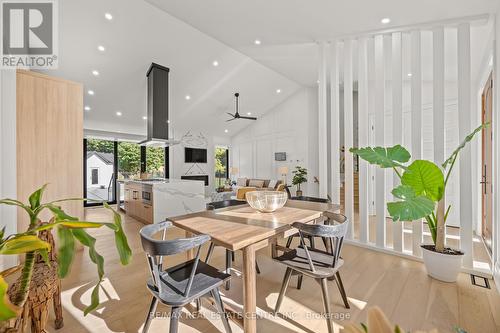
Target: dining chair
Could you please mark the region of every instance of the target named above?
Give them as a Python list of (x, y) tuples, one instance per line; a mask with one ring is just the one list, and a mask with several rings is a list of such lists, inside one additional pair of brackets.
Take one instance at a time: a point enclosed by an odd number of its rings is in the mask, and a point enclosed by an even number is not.
[[(216, 202), (210, 203), (206, 205), (206, 210), (212, 210), (224, 208), (234, 206), (241, 205), (247, 203), (237, 200), (224, 200), (226, 201)], [(234, 260), (234, 251), (226, 249), (226, 268), (225, 272), (229, 274), (232, 268), (232, 264)], [(215, 243), (211, 242), (208, 249), (205, 261), (208, 264), (211, 259), (213, 252), (215, 248)], [(225, 283), (225, 289), (230, 291), (231, 281), (229, 278)], [(257, 274), (261, 274), (260, 267), (256, 261), (256, 270)], [(199, 307), (199, 301), (196, 306)]]
[[(159, 302), (171, 307), (170, 318), (170, 333), (177, 333), (180, 316), (184, 306), (209, 294), (213, 297), (217, 310), (221, 316), (226, 333), (232, 333), (228, 320), (218, 289), (231, 275), (219, 271), (215, 268), (199, 260), (202, 245), (210, 240), (209, 235), (200, 235), (189, 238), (166, 240), (167, 231), (173, 224), (168, 221), (145, 226), (140, 231), (142, 246), (146, 254), (151, 276), (147, 282), (147, 287), (152, 294), (152, 299), (142, 332), (147, 333)], [(178, 254), (189, 251), (197, 248), (195, 258), (171, 267), (164, 270), (164, 257)], [(153, 238), (161, 232), (161, 239)]]
[[(287, 267), (277, 302), (275, 308), (275, 313), (278, 313), (291, 277), (292, 273), (295, 272), (314, 278), (321, 285), (324, 308), (326, 315), (328, 330), (329, 333), (333, 333), (333, 322), (327, 283), (330, 278), (334, 279), (339, 290), (346, 308), (350, 308), (339, 271), (344, 262), (340, 255), (344, 238), (347, 232), (349, 225), (348, 219), (343, 215), (331, 213), (330, 217), (335, 220), (335, 223), (325, 224), (309, 224), (298, 222), (291, 224), (294, 228), (298, 229), (300, 238), (300, 245), (294, 249), (285, 249), (283, 255), (272, 258)], [(308, 247), (305, 242), (305, 236), (309, 235), (315, 237), (321, 237), (327, 239), (331, 247), (331, 252), (324, 251), (314, 248)]]

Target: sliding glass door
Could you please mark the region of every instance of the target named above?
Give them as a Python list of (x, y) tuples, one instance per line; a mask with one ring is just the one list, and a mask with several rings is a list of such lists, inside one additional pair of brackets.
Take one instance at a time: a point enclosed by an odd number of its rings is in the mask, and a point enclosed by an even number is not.
[(115, 188), (116, 184), (116, 143), (113, 141), (95, 139), (84, 140), (84, 197), (89, 200), (85, 204), (88, 206), (99, 204), (102, 202), (116, 203), (116, 192)]
[(169, 148), (160, 147), (145, 147), (132, 142), (121, 142), (106, 140), (89, 138), (84, 140), (84, 197), (89, 200), (84, 204), (88, 206), (101, 205), (103, 201), (112, 204), (119, 202), (123, 202), (124, 196), (123, 180), (133, 179), (148, 178), (169, 178), (168, 161)]

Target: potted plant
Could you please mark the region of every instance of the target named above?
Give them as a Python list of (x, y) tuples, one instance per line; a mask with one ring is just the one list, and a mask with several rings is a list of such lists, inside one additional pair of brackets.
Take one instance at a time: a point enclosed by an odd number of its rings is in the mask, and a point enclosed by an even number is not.
[[(104, 207), (110, 210), (113, 215), (113, 223), (108, 223), (81, 221), (77, 218), (69, 215), (59, 206), (60, 202), (83, 200), (79, 198), (62, 199), (42, 204), (42, 197), (47, 185), (45, 185), (29, 196), (28, 204), (12, 199), (6, 199), (0, 200), (0, 204), (16, 206), (25, 211), (29, 216), (29, 225), (25, 231), (10, 235), (5, 235), (5, 226), (0, 233), (0, 255), (17, 255), (24, 254), (25, 258), (22, 265), (21, 274), (16, 283), (17, 287), (12, 294), (3, 276), (0, 275), (0, 332), (17, 332), (18, 325), (17, 321), (28, 296), (32, 282), (35, 258), (40, 255), (46, 264), (50, 264), (49, 257), (52, 251), (57, 251), (57, 273), (60, 278), (64, 278), (69, 272), (75, 252), (75, 245), (76, 241), (80, 242), (83, 246), (88, 248), (90, 260), (97, 265), (98, 280), (91, 294), (91, 303), (84, 311), (85, 315), (97, 308), (99, 304), (99, 291), (104, 272), (104, 258), (97, 252), (95, 247), (96, 239), (85, 231), (89, 228), (99, 228), (104, 226), (114, 231), (115, 243), (122, 264), (127, 265), (131, 258), (131, 251), (122, 227), (120, 215), (104, 202)], [(56, 230), (58, 249), (51, 248), (50, 244), (39, 237), (39, 233), (51, 230)], [(43, 211), (50, 211), (53, 217), (47, 223), (42, 223), (39, 217)]]
[(307, 169), (299, 166), (296, 166), (295, 170), (291, 172), (293, 173), (293, 175), (292, 184), (297, 186), (296, 196), (300, 197), (301, 195), (302, 197), (303, 193), (301, 189), (301, 184), (307, 182), (307, 177), (306, 179), (307, 173)]
[(371, 164), (377, 165), (382, 168), (392, 168), (402, 182), (390, 192), (399, 200), (387, 203), (387, 209), (394, 222), (401, 221), (413, 221), (425, 218), (431, 233), (433, 244), (421, 245), (423, 252), (423, 258), (428, 274), (432, 277), (447, 282), (455, 282), (461, 267), (463, 254), (461, 251), (445, 247), (445, 225), (451, 208), (451, 204), (445, 209), (445, 191), (456, 161), (460, 152), (469, 141), (488, 124), (483, 124), (466, 137), (462, 143), (453, 151), (450, 157), (439, 166), (429, 160), (416, 160), (406, 166), (411, 157), (410, 153), (400, 145), (386, 148), (380, 147), (350, 148), (351, 152)]

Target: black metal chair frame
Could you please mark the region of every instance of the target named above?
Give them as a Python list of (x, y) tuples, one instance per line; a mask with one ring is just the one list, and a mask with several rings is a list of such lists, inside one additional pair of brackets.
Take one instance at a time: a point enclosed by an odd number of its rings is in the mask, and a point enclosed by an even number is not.
[[(220, 272), (215, 268), (199, 260), (202, 245), (210, 240), (209, 235), (200, 235), (189, 238), (166, 240), (167, 230), (173, 225), (169, 220), (161, 223), (145, 226), (140, 231), (142, 246), (146, 254), (151, 276), (147, 284), (148, 288), (153, 295), (142, 333), (148, 332), (152, 320), (156, 311), (158, 300), (171, 307), (170, 328), (169, 333), (177, 333), (179, 321), (183, 306), (210, 294), (215, 301), (216, 308), (220, 315), (227, 333), (231, 333), (227, 315), (218, 289), (230, 275)], [(179, 254), (197, 248), (195, 258), (186, 262), (164, 270), (164, 257)], [(162, 240), (154, 239), (153, 235), (162, 232)]]
[[(329, 333), (333, 333), (333, 324), (327, 282), (330, 279), (334, 279), (341, 294), (345, 307), (350, 308), (347, 297), (340, 275), (339, 270), (343, 263), (343, 261), (340, 257), (343, 241), (349, 226), (349, 222), (345, 216), (330, 212), (325, 212), (326, 216), (330, 220), (328, 224), (310, 224), (295, 222), (292, 226), (298, 229), (300, 238), (300, 246), (295, 249), (289, 249), (285, 250), (284, 254), (273, 259), (287, 266), (280, 292), (275, 308), (275, 313), (278, 313), (291, 277), (294, 271), (300, 274), (312, 277), (321, 285), (324, 306)], [(318, 250), (307, 246), (305, 240), (306, 236), (320, 237), (330, 244), (331, 252)]]

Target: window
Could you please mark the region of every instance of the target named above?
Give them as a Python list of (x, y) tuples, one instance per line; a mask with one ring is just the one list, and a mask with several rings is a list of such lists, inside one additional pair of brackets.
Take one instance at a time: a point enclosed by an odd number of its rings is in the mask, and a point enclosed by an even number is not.
[(225, 182), (229, 177), (228, 171), (229, 173), (229, 151), (227, 147), (215, 147), (215, 173), (216, 183), (218, 187), (224, 186)]
[(91, 171), (91, 184), (94, 185), (98, 184), (99, 182), (99, 169), (97, 168), (92, 168)]
[(116, 181), (116, 169), (115, 165), (116, 149), (116, 143), (113, 141), (97, 139), (86, 139), (84, 142), (84, 150), (85, 154), (84, 163), (84, 197), (89, 200), (84, 203), (88, 206), (99, 204), (104, 201), (110, 203), (116, 202), (116, 193), (115, 189)]
[(146, 172), (150, 178), (166, 178), (165, 171), (165, 147), (146, 147)]

